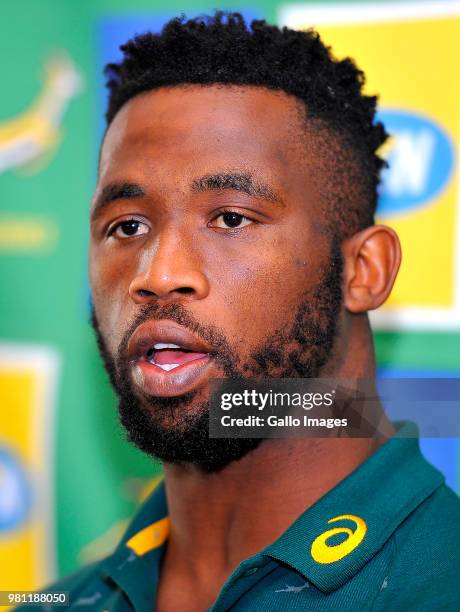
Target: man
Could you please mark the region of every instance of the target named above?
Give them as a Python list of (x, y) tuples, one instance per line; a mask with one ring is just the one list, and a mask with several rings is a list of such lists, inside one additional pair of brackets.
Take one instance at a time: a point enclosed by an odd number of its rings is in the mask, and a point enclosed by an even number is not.
[(94, 307), (93, 322), (103, 359), (119, 399), (120, 418), (133, 444), (164, 462), (165, 479), (141, 509), (113, 554), (54, 586), (53, 590), (68, 591), (71, 606), (100, 610), (155, 610), (159, 612), (319, 610), (460, 610), (459, 564), (460, 503), (439, 472), (423, 459), (415, 441), (386, 421), (381, 434), (366, 438), (221, 439), (208, 437), (210, 381), (216, 378), (242, 379), (334, 377), (354, 382), (375, 377), (374, 351), (367, 312), (380, 306), (390, 294), (400, 263), (400, 245), (393, 229), (373, 224), (381, 165), (377, 151), (387, 137), (382, 125), (374, 121), (376, 98), (362, 94), (364, 77), (350, 59), (336, 61), (314, 32), (295, 32), (254, 21), (248, 28), (239, 14), (216, 14), (213, 18), (170, 21), (159, 35), (145, 34), (125, 44), (122, 63), (108, 66), (109, 106), (91, 218), (90, 275)]

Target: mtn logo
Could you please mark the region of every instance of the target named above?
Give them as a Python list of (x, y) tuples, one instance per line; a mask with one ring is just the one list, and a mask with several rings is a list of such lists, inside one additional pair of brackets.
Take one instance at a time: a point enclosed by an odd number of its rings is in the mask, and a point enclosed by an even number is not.
[(383, 153), (390, 166), (383, 170), (379, 196), (378, 214), (385, 217), (415, 209), (430, 203), (447, 185), (451, 177), (454, 164), (454, 149), (450, 137), (442, 127), (429, 117), (402, 110), (383, 110), (379, 114), (378, 118), (384, 125), (391, 138)]

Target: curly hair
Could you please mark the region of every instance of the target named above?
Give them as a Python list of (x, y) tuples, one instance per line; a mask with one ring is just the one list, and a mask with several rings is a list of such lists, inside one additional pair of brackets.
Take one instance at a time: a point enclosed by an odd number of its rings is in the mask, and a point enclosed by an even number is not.
[(381, 169), (386, 164), (377, 152), (388, 136), (382, 124), (375, 120), (377, 97), (363, 94), (364, 74), (349, 57), (338, 61), (314, 30), (298, 31), (267, 24), (264, 20), (254, 20), (248, 26), (241, 14), (218, 11), (212, 16), (202, 16), (188, 20), (183, 16), (169, 20), (159, 34), (149, 32), (135, 37), (120, 47), (124, 55), (122, 62), (108, 64), (105, 69), (109, 98), (106, 118), (108, 127), (121, 107), (129, 100), (142, 92), (168, 86), (191, 84), (220, 84), (263, 87), (272, 90), (280, 90), (304, 102), (306, 119), (317, 120), (339, 139), (342, 155), (338, 172), (342, 179), (333, 197), (329, 195), (339, 216), (342, 237), (373, 224)]

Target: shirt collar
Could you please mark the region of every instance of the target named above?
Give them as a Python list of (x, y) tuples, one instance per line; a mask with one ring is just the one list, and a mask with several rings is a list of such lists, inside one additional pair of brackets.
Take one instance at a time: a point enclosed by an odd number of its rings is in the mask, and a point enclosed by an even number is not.
[(169, 519), (167, 515), (167, 507), (164, 482), (162, 479), (151, 495), (138, 511), (113, 554), (106, 558), (102, 563), (101, 568), (103, 573), (111, 578), (126, 594), (136, 610), (151, 609), (156, 596), (160, 566), (165, 548), (165, 543), (169, 534)]
[(406, 422), (398, 429), (397, 434), (385, 443), (359, 467), (307, 510), (284, 532), (280, 538), (263, 550), (263, 554), (291, 566), (323, 592), (330, 592), (340, 587), (359, 571), (381, 548), (406, 517), (445, 480), (441, 473), (427, 462), (421, 454), (417, 438), (404, 436), (414, 435), (414, 426)]

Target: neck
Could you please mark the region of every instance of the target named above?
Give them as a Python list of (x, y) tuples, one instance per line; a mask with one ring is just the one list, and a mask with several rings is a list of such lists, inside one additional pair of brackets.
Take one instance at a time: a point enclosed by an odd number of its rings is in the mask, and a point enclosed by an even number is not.
[[(298, 438), (265, 440), (259, 447), (238, 461), (230, 464), (217, 474), (206, 474), (192, 466), (165, 465), (166, 489), (172, 528), (167, 557), (180, 565), (181, 559), (194, 558), (193, 571), (195, 580), (212, 581), (229, 575), (242, 560), (254, 554), (280, 536), (295, 519), (348, 475), (370, 456), (393, 432), (387, 420), (386, 434), (367, 438)], [(371, 379), (375, 374), (372, 340), (367, 320), (363, 317), (353, 322), (362, 332), (349, 337), (344, 333), (339, 340), (336, 353), (341, 355), (328, 370), (327, 375), (350, 380)], [(359, 355), (360, 360), (350, 359)]]

